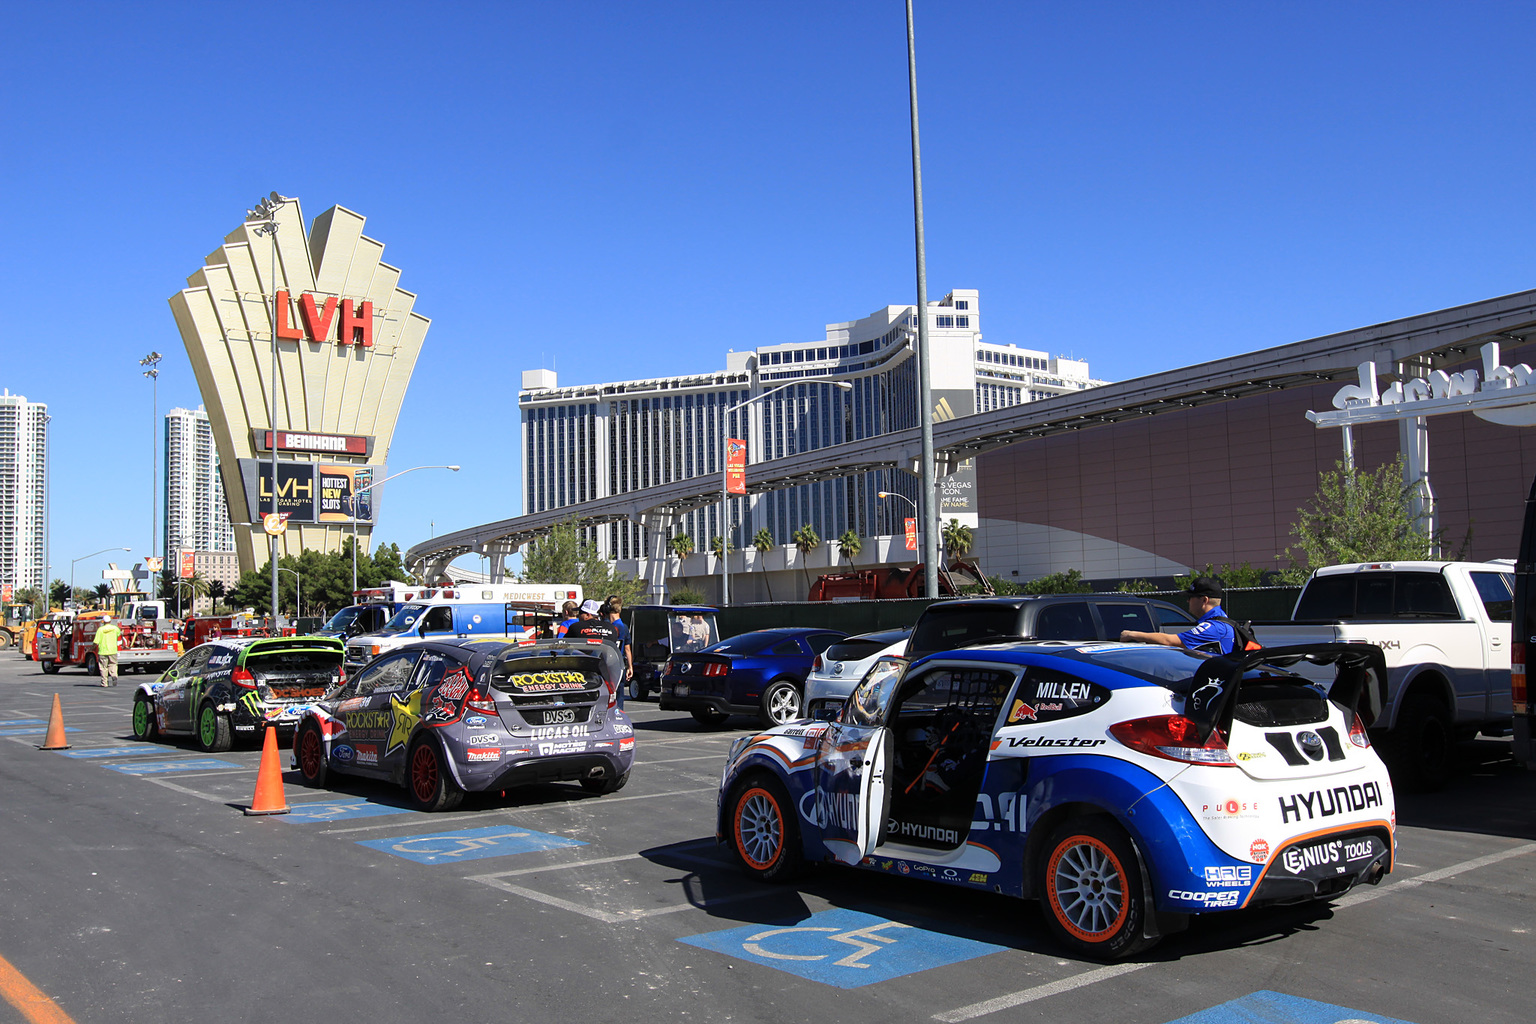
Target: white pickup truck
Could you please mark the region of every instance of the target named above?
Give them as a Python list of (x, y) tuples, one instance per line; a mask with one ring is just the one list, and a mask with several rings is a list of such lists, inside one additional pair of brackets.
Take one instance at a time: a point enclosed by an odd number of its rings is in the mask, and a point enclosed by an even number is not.
[(1448, 773), (1454, 741), (1482, 730), (1506, 731), (1512, 718), (1510, 682), (1513, 564), (1412, 561), (1350, 564), (1320, 568), (1306, 581), (1289, 622), (1253, 622), (1258, 641), (1266, 647), (1337, 641), (1374, 644), (1384, 650), (1389, 676), (1388, 703), (1379, 721), (1372, 723), (1402, 785), (1424, 789), (1441, 783)]

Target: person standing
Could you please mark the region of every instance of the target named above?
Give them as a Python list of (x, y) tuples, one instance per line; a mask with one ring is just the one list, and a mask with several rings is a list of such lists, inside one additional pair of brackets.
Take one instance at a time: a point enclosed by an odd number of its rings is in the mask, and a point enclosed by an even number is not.
[(1198, 620), (1191, 629), (1175, 634), (1171, 633), (1125, 630), (1120, 633), (1121, 641), (1144, 642), (1174, 647), (1182, 647), (1195, 652), (1220, 655), (1232, 653), (1238, 635), (1221, 608), (1224, 590), (1219, 580), (1208, 577), (1195, 577), (1186, 592), (1190, 614)]
[(554, 625), (554, 638), (565, 637), (570, 626), (574, 625), (578, 620), (578, 607), (576, 602), (568, 600), (562, 606), (563, 619)]
[(105, 619), (93, 635), (102, 687), (116, 686), (118, 679), (119, 647), (121, 631), (115, 620)]
[(624, 680), (619, 688), (617, 706), (622, 710), (627, 690), (634, 676), (633, 663), (629, 628), (621, 619), (623, 604), (622, 598), (618, 595), (609, 595), (602, 607), (602, 616), (619, 634), (620, 652), (625, 668)]

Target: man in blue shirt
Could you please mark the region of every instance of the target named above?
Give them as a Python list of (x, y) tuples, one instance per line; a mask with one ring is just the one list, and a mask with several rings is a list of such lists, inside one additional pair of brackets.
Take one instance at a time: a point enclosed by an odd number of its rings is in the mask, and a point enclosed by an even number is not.
[(1190, 613), (1198, 622), (1190, 629), (1179, 634), (1125, 630), (1120, 635), (1121, 641), (1144, 642), (1184, 648), (1202, 653), (1219, 654), (1231, 654), (1236, 640), (1236, 632), (1226, 620), (1221, 604), (1225, 592), (1220, 581), (1210, 577), (1196, 577), (1185, 592)]

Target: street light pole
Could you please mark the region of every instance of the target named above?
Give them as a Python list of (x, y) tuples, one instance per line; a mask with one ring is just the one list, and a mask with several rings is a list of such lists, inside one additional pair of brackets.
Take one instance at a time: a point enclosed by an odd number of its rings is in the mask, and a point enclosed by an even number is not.
[(907, 0), (906, 5), (909, 70), (909, 89), (913, 169), (918, 335), (919, 415), (922, 464), (919, 471), (922, 483), (925, 593), (930, 600), (938, 597), (938, 518), (935, 500), (936, 472), (933, 434), (929, 336), (927, 315), (926, 266), (915, 54), (915, 40), (912, 0)]
[[(270, 273), (268, 284), (272, 292), (270, 406), (269, 423), (272, 458), (271, 462), (272, 514), (278, 514), (278, 433), (277, 429), (278, 315), (278, 300), (276, 283), (277, 237), (278, 224), (275, 215), (290, 200), (274, 191), (247, 212), (246, 223), (255, 225), (253, 233), (270, 238)], [(269, 532), (269, 550), (272, 569), (271, 584), (271, 605), (272, 627), (276, 632), (278, 620), (278, 542), (276, 533)]]
[(357, 589), (357, 501), (362, 494), (389, 481), (412, 472), (427, 469), (445, 469), (457, 473), (461, 467), (457, 465), (429, 465), (414, 467), (401, 471), (357, 489), (349, 498), (351, 506), (352, 542), (352, 592), (355, 600)]
[(802, 379), (779, 385), (727, 408), (721, 413), (722, 495), (722, 605), (730, 606), (729, 553), (729, 530), (728, 525), (729, 505), (728, 480), (724, 463), (725, 443), (729, 436), (726, 421), (730, 414), (785, 389), (801, 384), (829, 384), (843, 391), (850, 391), (853, 386), (852, 382), (839, 380), (806, 380)]
[[(143, 371), (143, 376), (152, 379), (152, 420), (151, 443), (152, 459), (151, 492), (152, 498), (150, 559), (155, 556), (158, 527), (157, 500), (158, 460), (158, 400), (157, 396), (158, 380), (158, 364), (163, 357), (157, 351), (153, 351), (139, 361), (141, 366), (149, 366), (148, 370)], [(152, 599), (156, 596), (153, 588), (150, 595)]]
[(74, 569), (76, 562), (113, 550), (120, 550), (131, 553), (132, 548), (126, 547), (119, 548), (109, 547), (74, 559), (71, 562), (70, 589), (69, 600), (73, 602), (74, 596), (74, 582), (75, 578)]
[[(913, 507), (915, 520), (920, 518), (919, 510), (916, 502), (904, 495), (895, 492), (879, 491), (876, 496), (883, 499), (888, 498), (898, 498), (906, 502)], [(923, 525), (919, 520), (918, 525), (918, 530), (920, 538), (924, 531), (922, 528)], [(918, 552), (915, 553), (915, 557), (922, 558), (922, 548), (920, 542)]]

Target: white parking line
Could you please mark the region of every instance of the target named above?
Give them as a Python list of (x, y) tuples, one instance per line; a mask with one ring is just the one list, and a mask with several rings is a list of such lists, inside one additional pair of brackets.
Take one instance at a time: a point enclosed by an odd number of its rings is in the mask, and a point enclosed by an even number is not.
[[(650, 794), (638, 794), (626, 797), (605, 796), (598, 800), (553, 803), (524, 807), (504, 808), (486, 811), (476, 811), (451, 815), (433, 815), (430, 821), (434, 824), (470, 819), (483, 819), (491, 815), (534, 813), (549, 810), (563, 810), (575, 808), (604, 807), (632, 800), (651, 800), (684, 795), (718, 792), (718, 787), (712, 786)], [(352, 828), (322, 830), (322, 835), (346, 834), (402, 827), (400, 822), (393, 822)], [(407, 808), (402, 808), (402, 813), (408, 812)]]
[[(506, 876), (580, 866), (584, 864), (598, 864), (643, 859), (639, 853), (541, 869), (533, 869), (472, 876), (465, 876), (465, 880), (476, 882), (550, 906), (569, 911), (608, 924), (616, 924), (676, 913), (694, 909), (704, 909), (724, 904), (781, 895), (784, 890), (766, 887), (733, 895), (660, 907), (638, 908), (617, 912), (606, 911), (584, 906), (568, 900), (504, 881)], [(681, 859), (698, 860), (699, 858), (684, 857)]]
[[(1111, 965), (1090, 970), (1074, 976), (965, 1006), (934, 1016), (930, 1019), (947, 1024), (955, 1024), (1104, 981), (1157, 964), (1143, 963)], [(1506, 850), (1461, 862), (1444, 868), (1347, 896), (1335, 902), (1334, 907), (1339, 908), (1357, 905), (1380, 897), (1408, 891), (1414, 888), (1536, 851), (1536, 843), (1527, 843)]]

